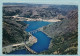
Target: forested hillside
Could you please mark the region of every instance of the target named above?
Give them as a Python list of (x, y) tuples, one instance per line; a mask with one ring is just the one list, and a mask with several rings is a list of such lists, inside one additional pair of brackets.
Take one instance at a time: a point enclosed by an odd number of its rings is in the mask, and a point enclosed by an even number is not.
[(47, 51), (42, 52), (42, 53), (47, 54), (47, 53), (52, 54), (77, 54), (78, 46), (77, 48), (78, 44), (78, 11), (76, 10), (74, 11), (72, 11), (66, 15), (66, 18), (59, 22), (53, 23), (50, 25), (43, 27), (43, 33), (44, 31), (47, 35), (51, 36), (52, 39), (49, 47), (49, 50)]
[(3, 43), (2, 41), (3, 45), (3, 46), (12, 45), (10, 44), (20, 43), (26, 40), (28, 40), (28, 36), (29, 37), (27, 32), (25, 32), (25, 29), (27, 25), (23, 22), (19, 22), (18, 20), (18, 22), (13, 20), (15, 18), (11, 17), (4, 17), (3, 15)]

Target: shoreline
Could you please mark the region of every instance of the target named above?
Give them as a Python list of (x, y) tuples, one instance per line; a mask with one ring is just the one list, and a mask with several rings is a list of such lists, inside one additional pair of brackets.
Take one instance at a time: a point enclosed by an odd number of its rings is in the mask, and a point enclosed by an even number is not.
[(28, 18), (25, 20), (30, 21), (41, 21), (52, 22), (57, 22), (62, 20), (54, 19), (46, 19), (48, 20), (44, 19), (39, 18), (41, 19), (34, 19)]
[(50, 41), (48, 49), (49, 49), (52, 41), (52, 37), (45, 32), (43, 31), (43, 27), (42, 27), (38, 29), (40, 31), (47, 35), (51, 40)]
[[(47, 35), (51, 40), (50, 41), (48, 48), (49, 49), (51, 44), (53, 43), (51, 43), (52, 41), (51, 35), (50, 37), (46, 32), (39, 30), (40, 31)], [(45, 49), (43, 52), (46, 51)]]
[(37, 19), (32, 18), (20, 17), (19, 18), (16, 14), (16, 16), (3, 16), (6, 17), (13, 17), (15, 19), (13, 20), (20, 21), (39, 21), (52, 22), (57, 22), (62, 21), (56, 18), (52, 19), (48, 19), (36, 18)]
[(19, 17), (16, 15), (17, 16), (12, 16), (14, 19), (19, 18), (15, 21), (25, 21), (23, 20), (28, 21), (41, 21), (52, 22), (57, 22), (62, 20), (60, 20), (55, 18), (53, 19), (48, 19), (36, 18), (36, 19), (23, 17)]
[(51, 38), (51, 36), (49, 36), (45, 31), (44, 33), (43, 28), (44, 26), (38, 29), (38, 30), (42, 32), (47, 35), (47, 36)]
[[(29, 41), (24, 42), (16, 44), (9, 45), (4, 47), (2, 47), (2, 52), (3, 54), (7, 54), (14, 51), (19, 50), (25, 49), (25, 45), (28, 46), (30, 50), (31, 49), (30, 46), (31, 46), (35, 43), (37, 42), (37, 38), (32, 35), (31, 35), (29, 38)], [(33, 36), (32, 40), (31, 38)], [(25, 43), (26, 43), (27, 44), (25, 44)]]

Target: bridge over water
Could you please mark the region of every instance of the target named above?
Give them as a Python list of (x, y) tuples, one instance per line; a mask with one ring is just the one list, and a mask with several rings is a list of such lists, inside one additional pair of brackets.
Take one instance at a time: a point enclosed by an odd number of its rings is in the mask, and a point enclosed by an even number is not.
[(25, 42), (25, 45), (26, 49), (32, 53), (33, 54), (37, 54), (37, 52), (36, 52), (27, 46)]
[(38, 29), (36, 30), (31, 31), (28, 33), (33, 34), (39, 31)]

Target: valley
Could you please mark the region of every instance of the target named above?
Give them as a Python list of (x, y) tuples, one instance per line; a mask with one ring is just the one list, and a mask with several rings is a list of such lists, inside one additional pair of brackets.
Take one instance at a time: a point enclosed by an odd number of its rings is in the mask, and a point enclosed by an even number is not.
[[(73, 55), (77, 54), (78, 48), (78, 6), (76, 5), (62, 5), (46, 4), (35, 4), (19, 3), (3, 3), (3, 29), (2, 27), (3, 31), (3, 38), (2, 40), (3, 54), (42, 54), (47, 55), (45, 54), (50, 54), (55, 55), (53, 54), (60, 55)], [(7, 47), (7, 46), (11, 46), (12, 47)]]

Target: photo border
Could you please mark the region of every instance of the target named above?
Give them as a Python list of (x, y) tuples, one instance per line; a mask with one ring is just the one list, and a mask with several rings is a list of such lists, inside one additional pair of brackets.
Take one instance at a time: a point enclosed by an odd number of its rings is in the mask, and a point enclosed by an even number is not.
[[(80, 29), (80, 22), (79, 24), (80, 20), (80, 0), (4, 0), (0, 1), (0, 56), (10, 56), (12, 55), (8, 55), (2, 54), (2, 13), (3, 15), (2, 10), (3, 3), (36, 3), (39, 4), (37, 3), (42, 4), (55, 4), (68, 5), (78, 5), (78, 55), (49, 55), (52, 56), (80, 56), (80, 31), (79, 33)], [(33, 56), (32, 54), (30, 55), (26, 55), (29, 56)], [(27, 56), (25, 55), (20, 55), (23, 56)], [(42, 55), (38, 55), (39, 56), (44, 56)], [(38, 56), (36, 55), (34, 55), (34, 56)], [(19, 56), (18, 54), (17, 56)], [(48, 54), (47, 56), (49, 56)], [(14, 55), (13, 54), (13, 56), (14, 56)], [(15, 56), (16, 56), (16, 55), (15, 54)]]

